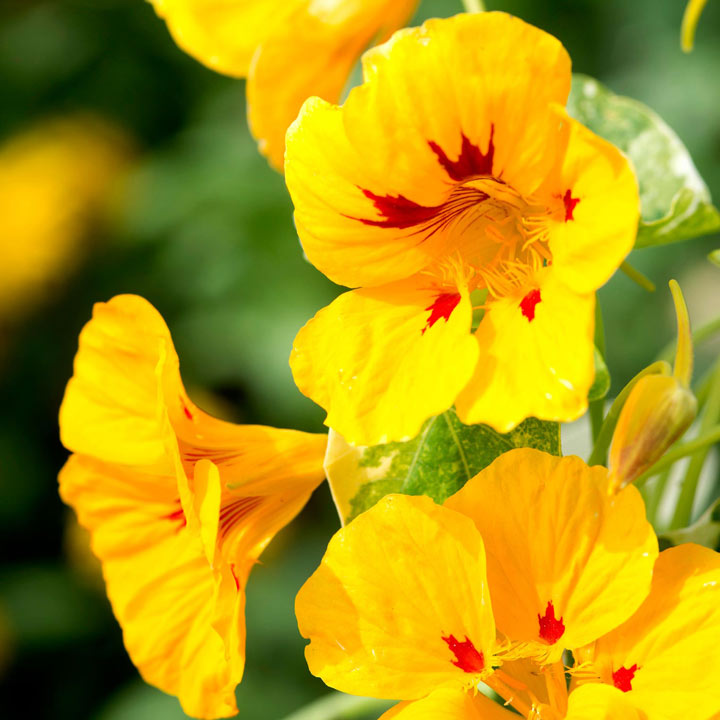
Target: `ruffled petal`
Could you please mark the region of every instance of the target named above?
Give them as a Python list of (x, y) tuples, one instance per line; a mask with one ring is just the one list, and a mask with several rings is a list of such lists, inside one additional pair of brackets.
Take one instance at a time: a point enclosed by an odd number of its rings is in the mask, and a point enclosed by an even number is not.
[(477, 344), (471, 334), (472, 309), (466, 288), (434, 288), (420, 277), (378, 288), (357, 290), (343, 294), (308, 323), (296, 337), (290, 362), (296, 384), (302, 392), (324, 408), (328, 413), (325, 423), (345, 437), (351, 444), (370, 445), (407, 439), (416, 435), (425, 420), (449, 408), (473, 372), (478, 354)]
[(556, 421), (571, 421), (583, 414), (587, 407), (587, 395), (594, 379), (594, 295), (578, 295), (560, 282), (552, 271), (548, 270), (538, 274), (531, 283), (518, 289), (517, 293), (490, 301), (476, 334), (480, 353), (474, 376), (457, 399), (456, 406), (461, 419), (465, 424), (485, 423), (504, 433), (509, 431), (527, 417)]
[(249, 120), (252, 132), (259, 141), (261, 151), (277, 169), (283, 169), (286, 131), (297, 116), (304, 101), (313, 95), (331, 102), (337, 102), (352, 70), (361, 53), (374, 41), (383, 41), (408, 20), (417, 4), (417, 0), (366, 0), (359, 2), (333, 0), (319, 4), (304, 3), (296, 7), (285, 21), (277, 24), (260, 45), (250, 68), (247, 87)]
[(443, 689), (434, 692), (420, 700), (400, 703), (384, 714), (379, 720), (516, 720), (518, 716), (497, 703), (478, 692)]
[(466, 517), (434, 504), (429, 498), (389, 495), (337, 533), (331, 540), (321, 565), (301, 589), (295, 601), (300, 633), (311, 641), (305, 652), (310, 671), (330, 686), (348, 693), (393, 699), (418, 699), (439, 687), (469, 688), (492, 669), (495, 631), (486, 580), (483, 543), (472, 523)]
[(665, 720), (707, 720), (720, 714), (720, 654), (717, 647), (720, 634), (720, 553), (691, 543), (663, 550), (656, 563), (651, 592), (637, 612), (616, 630), (597, 642), (595, 650), (595, 663), (604, 681), (625, 691), (627, 698), (650, 717)]
[(648, 720), (647, 716), (626, 699), (619, 690), (602, 684), (589, 684), (574, 690), (570, 695), (566, 720)]
[(445, 502), (445, 506), (472, 517), (486, 544), (489, 583), (498, 629), (514, 642), (528, 643), (530, 654), (546, 655), (550, 660), (558, 660), (564, 648), (574, 649), (591, 642), (626, 620), (642, 603), (649, 591), (657, 548), (656, 536), (646, 519), (642, 498), (633, 486), (613, 496), (608, 493), (607, 469), (599, 467), (590, 468), (577, 457), (558, 458), (532, 449), (516, 449), (502, 455)]
[(298, 232), (310, 262), (337, 283), (350, 286), (375, 286), (413, 275), (457, 243), (465, 215), (485, 197), (472, 188), (457, 189), (466, 182), (492, 175), (525, 196), (537, 189), (562, 153), (566, 139), (549, 104), (566, 100), (570, 82), (570, 61), (558, 40), (504, 13), (483, 13), (427, 22), (420, 28), (398, 31), (389, 42), (367, 53), (364, 59), (365, 84), (352, 91), (342, 109), (316, 99), (308, 101), (287, 134), (286, 180), (295, 205)]

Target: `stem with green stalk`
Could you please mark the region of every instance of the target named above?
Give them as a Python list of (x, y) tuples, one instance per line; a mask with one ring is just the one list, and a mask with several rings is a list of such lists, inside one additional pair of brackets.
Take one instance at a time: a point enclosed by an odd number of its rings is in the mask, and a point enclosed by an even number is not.
[[(601, 429), (604, 417), (605, 399), (604, 397), (589, 403), (589, 413), (591, 425), (591, 430), (593, 443), (596, 442)], [(594, 339), (596, 348), (604, 358), (606, 350), (603, 318), (600, 303), (596, 296), (595, 313), (595, 335)]]
[(393, 703), (386, 700), (380, 700), (373, 698), (351, 696), (340, 693), (333, 693), (315, 701), (286, 717), (285, 720), (352, 720), (370, 715), (380, 714), (387, 710)]
[(629, 278), (645, 290), (649, 292), (653, 292), (657, 289), (649, 278), (632, 266), (625, 260), (620, 266), (620, 270)]

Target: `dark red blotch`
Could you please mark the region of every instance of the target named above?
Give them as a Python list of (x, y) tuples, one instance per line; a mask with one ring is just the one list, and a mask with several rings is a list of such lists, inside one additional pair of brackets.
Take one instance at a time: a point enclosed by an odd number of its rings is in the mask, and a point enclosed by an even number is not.
[(571, 189), (567, 189), (563, 197), (563, 201), (565, 208), (565, 222), (567, 222), (574, 219), (573, 214), (575, 208), (581, 199), (572, 197)]
[(533, 289), (527, 293), (520, 303), (522, 315), (526, 317), (529, 322), (534, 320), (536, 306), (541, 300), (541, 294), (539, 289)]
[(562, 618), (555, 618), (555, 609), (551, 600), (547, 605), (545, 613), (542, 617), (539, 613), (538, 615), (539, 629), (539, 634), (540, 638), (549, 644), (555, 644), (563, 635), (565, 631), (565, 626)]
[(448, 321), (452, 313), (459, 303), (462, 296), (458, 293), (444, 293), (438, 295), (433, 303), (424, 310), (431, 312), (426, 324), (422, 331), (422, 335), (441, 318)]
[(628, 668), (622, 667), (613, 673), (613, 682), (614, 686), (624, 692), (632, 691), (632, 682), (637, 671), (639, 669), (637, 663)]
[(446, 637), (442, 635), (442, 640), (447, 644), (449, 648), (454, 654), (456, 659), (451, 663), (467, 673), (478, 673), (484, 670), (485, 664), (483, 653), (478, 651), (466, 635), (465, 641), (460, 641), (452, 635)]
[(433, 219), (442, 208), (442, 206), (423, 206), (401, 195), (396, 196), (388, 195), (378, 195), (366, 189), (359, 188), (366, 197), (372, 202), (383, 219), (351, 218), (361, 222), (366, 225), (385, 228), (404, 229), (428, 222)]
[(494, 144), (494, 125), (491, 125), (487, 152), (484, 153), (462, 133), (461, 140), (461, 151), (457, 160), (450, 160), (446, 153), (437, 143), (430, 141), (428, 144), (451, 179), (457, 182), (461, 182), (474, 177), (492, 175), (495, 149)]

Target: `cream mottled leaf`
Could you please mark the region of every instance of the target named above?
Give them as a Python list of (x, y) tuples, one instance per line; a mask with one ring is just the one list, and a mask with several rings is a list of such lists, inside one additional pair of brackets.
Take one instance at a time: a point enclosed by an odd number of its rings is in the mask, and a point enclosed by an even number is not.
[(342, 522), (346, 523), (390, 493), (402, 493), (412, 495), (426, 495), (440, 503), (461, 488), (467, 481), (503, 453), (518, 447), (533, 447), (556, 455), (560, 454), (559, 424), (529, 418), (507, 434), (500, 434), (486, 425), (465, 425), (460, 422), (455, 411), (452, 409), (427, 421), (419, 435), (410, 441), (392, 443), (370, 447), (352, 447), (341, 436), (331, 430), (325, 464), (326, 473)]
[(593, 131), (614, 144), (628, 156), (634, 167), (639, 184), (641, 201), (641, 217), (636, 244), (638, 248), (687, 240), (720, 231), (720, 213), (712, 204), (709, 190), (697, 170), (687, 149), (674, 131), (652, 110), (638, 101), (615, 94), (593, 78), (575, 74), (567, 112)]

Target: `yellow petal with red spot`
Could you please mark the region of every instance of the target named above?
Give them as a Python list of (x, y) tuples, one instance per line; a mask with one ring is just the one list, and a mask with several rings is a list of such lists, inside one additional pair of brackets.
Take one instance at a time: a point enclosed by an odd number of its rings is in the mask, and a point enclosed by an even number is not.
[(486, 580), (483, 541), (470, 520), (459, 514), (434, 504), (429, 498), (389, 495), (333, 536), (320, 566), (300, 590), (295, 604), (301, 634), (311, 641), (305, 652), (310, 671), (331, 686), (348, 693), (393, 699), (418, 699), (435, 688), (468, 688), (492, 670), (495, 630)]
[(471, 334), (472, 309), (466, 288), (438, 288), (419, 277), (407, 281), (377, 288), (356, 290), (342, 295), (315, 316), (296, 337), (290, 361), (295, 381), (301, 391), (328, 411), (326, 423), (352, 444), (370, 445), (407, 439), (416, 435), (425, 420), (448, 409), (473, 372), (478, 353), (477, 346)]
[(552, 270), (547, 270), (532, 278), (515, 294), (488, 302), (485, 314), (476, 333), (480, 354), (474, 376), (457, 399), (456, 405), (460, 419), (467, 424), (485, 422), (504, 434), (528, 416), (547, 420), (570, 421), (580, 416), (587, 409), (587, 395), (594, 378), (593, 342), (594, 326), (594, 295), (578, 295), (558, 281)]
[(278, 170), (283, 168), (286, 131), (296, 117), (304, 101), (310, 96), (318, 96), (331, 102), (337, 102), (358, 57), (372, 42), (385, 40), (389, 34), (403, 25), (409, 18), (417, 4), (417, 0), (326, 0), (321, 3), (304, 3), (297, 5), (282, 23), (278, 23), (259, 46), (248, 75), (248, 117), (252, 132), (259, 141), (261, 151)]
[(130, 656), (146, 681), (179, 696), (184, 709), (191, 716), (204, 718), (229, 717), (236, 713), (234, 689), (242, 676), (244, 656), (244, 622), (239, 623), (228, 637), (222, 637), (214, 628), (217, 609), (229, 604), (235, 608), (242, 619), (244, 595), (233, 583), (231, 595), (220, 599), (219, 580), (208, 564), (197, 537), (187, 529), (174, 485), (175, 479), (144, 475), (136, 470), (99, 462), (91, 458), (73, 455), (59, 475), (62, 499), (76, 509), (80, 523), (91, 531), (93, 551), (102, 561), (107, 590), (115, 614), (123, 629), (124, 642)]
[(596, 644), (594, 663), (604, 681), (625, 691), (627, 699), (651, 717), (666, 720), (705, 720), (716, 717), (720, 711), (720, 654), (717, 647), (720, 634), (720, 554), (695, 544), (684, 544), (661, 552), (656, 564), (651, 592), (643, 604), (631, 618)]
[(532, 449), (516, 449), (501, 456), (445, 502), (445, 506), (472, 517), (486, 544), (489, 584), (498, 628), (511, 640), (530, 644), (531, 651), (557, 661), (564, 647), (572, 649), (587, 644), (622, 623), (640, 606), (649, 591), (658, 540), (646, 519), (642, 498), (633, 486), (614, 496), (608, 494), (607, 469), (599, 467), (590, 468), (577, 457), (558, 458)]
[(437, 690), (421, 700), (400, 703), (383, 715), (379, 720), (516, 720), (518, 716), (480, 693), (471, 691), (467, 691), (449, 690)]
[(594, 134), (575, 120), (569, 118), (564, 110), (557, 109), (559, 120), (569, 125), (569, 140), (563, 163), (547, 180), (545, 192), (556, 198), (561, 207), (549, 230), (549, 248), (552, 255), (553, 271), (562, 282), (579, 294), (592, 292), (605, 284), (632, 249), (640, 216), (639, 191), (634, 173), (626, 158), (615, 146)]
[(180, 379), (178, 359), (166, 324), (151, 305), (138, 296), (118, 296), (108, 303), (95, 305), (94, 315), (81, 334), (80, 347), (60, 415), (62, 439), (75, 452), (59, 475), (62, 498), (74, 507), (81, 523), (91, 531), (93, 549), (102, 562), (109, 597), (123, 630), (127, 650), (146, 681), (178, 696), (187, 714), (207, 719), (235, 714), (234, 688), (243, 674), (245, 631), (244, 617), (245, 585), (251, 568), (270, 539), (298, 513), (324, 476), (322, 465), (327, 437), (258, 426), (236, 426), (208, 416), (188, 399)]
[(618, 689), (601, 684), (589, 684), (574, 690), (570, 695), (566, 720), (648, 720), (647, 716), (626, 699)]
[[(314, 99), (308, 101), (287, 135), (286, 180), (295, 205), (297, 229), (309, 260), (335, 282), (350, 286), (370, 286), (395, 281), (417, 272), (443, 252), (453, 253), (468, 223), (468, 215), (486, 197), (465, 183), (492, 175), (521, 195), (535, 191), (561, 156), (565, 140), (549, 103), (565, 102), (570, 86), (570, 61), (561, 44), (551, 36), (504, 13), (485, 13), (427, 22), (422, 27), (397, 32), (389, 42), (367, 53), (364, 60), (365, 84), (351, 92), (342, 109)], [(479, 245), (489, 244), (479, 231)]]
[(252, 58), (258, 45), (279, 25), (284, 22), (294, 7), (306, 7), (306, 0), (150, 0), (158, 15), (164, 19), (173, 38), (181, 49), (212, 69), (225, 74), (238, 77), (246, 76)]

